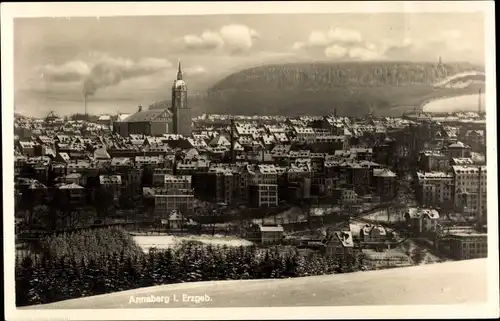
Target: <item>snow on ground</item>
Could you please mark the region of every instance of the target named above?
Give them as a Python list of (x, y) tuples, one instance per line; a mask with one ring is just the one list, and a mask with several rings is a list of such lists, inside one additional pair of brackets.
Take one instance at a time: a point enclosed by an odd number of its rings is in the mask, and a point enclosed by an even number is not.
[(359, 237), (360, 235), (361, 230), (365, 224), (366, 223), (355, 223), (351, 222), (349, 225), (350, 230), (353, 236), (355, 236)]
[(376, 212), (365, 215), (362, 216), (362, 218), (369, 220), (383, 222), (393, 222), (391, 223), (399, 222), (403, 220), (403, 216), (399, 213), (395, 212), (391, 212), (388, 216), (388, 214), (386, 210), (381, 210)]
[(159, 249), (164, 249), (173, 247), (180, 243), (184, 241), (197, 241), (205, 244), (209, 244), (223, 246), (225, 245), (230, 247), (245, 246), (249, 246), (253, 244), (252, 242), (242, 239), (234, 237), (228, 237), (221, 235), (213, 235), (215, 236), (207, 235), (176, 236), (174, 235), (150, 236), (135, 236), (133, 237), (135, 241), (143, 250), (147, 252), (152, 247)]
[[(24, 310), (37, 309), (111, 309), (136, 308), (227, 307), (271, 307), (316, 306), (391, 305), (415, 305), (470, 304), (485, 303), (488, 297), (487, 284), (488, 278), (486, 258), (466, 261), (434, 264), (423, 266), (374, 271), (286, 279), (260, 280), (201, 282), (156, 286), (84, 298), (68, 300), (45, 305), (38, 305), (21, 308)], [(137, 305), (129, 303), (131, 297), (151, 296), (152, 295), (173, 298), (167, 304), (154, 302)], [(209, 300), (194, 302), (182, 300), (183, 295), (200, 296), (209, 295)]]
[(427, 246), (421, 246), (411, 239), (405, 241), (397, 248), (395, 250), (399, 251), (403, 254), (411, 258), (414, 264), (419, 265), (434, 263), (444, 261), (445, 259), (439, 257), (432, 253)]

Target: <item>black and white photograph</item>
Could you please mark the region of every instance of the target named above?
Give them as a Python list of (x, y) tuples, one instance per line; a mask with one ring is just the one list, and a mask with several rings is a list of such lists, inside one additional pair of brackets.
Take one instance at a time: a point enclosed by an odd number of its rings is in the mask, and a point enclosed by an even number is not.
[(433, 2), (324, 2), (44, 3), (2, 4), (2, 117), (5, 302), (7, 320), (44, 319), (176, 319), (375, 318), (498, 317), (498, 202), (497, 197), (495, 35), (494, 3), (489, 1)]

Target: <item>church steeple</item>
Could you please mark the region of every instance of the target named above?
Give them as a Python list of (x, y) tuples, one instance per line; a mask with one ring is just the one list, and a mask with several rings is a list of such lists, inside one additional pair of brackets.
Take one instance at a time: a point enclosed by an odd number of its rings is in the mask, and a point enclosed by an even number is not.
[(183, 76), (181, 68), (181, 63), (179, 60), (178, 65), (177, 80), (183, 80)]

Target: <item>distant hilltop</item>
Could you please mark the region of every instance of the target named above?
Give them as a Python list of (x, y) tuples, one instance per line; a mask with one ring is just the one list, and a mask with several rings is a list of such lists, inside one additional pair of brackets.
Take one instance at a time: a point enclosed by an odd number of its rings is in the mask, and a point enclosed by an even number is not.
[(411, 84), (432, 84), (439, 80), (455, 74), (470, 71), (481, 71), (478, 67), (468, 63), (446, 64), (399, 62), (356, 62), (328, 63), (300, 63), (262, 66), (248, 69), (230, 75), (213, 86), (209, 92), (233, 90), (321, 90), (347, 86), (360, 86), (364, 87), (383, 86), (403, 86)]
[(478, 81), (482, 77), (473, 77), (475, 81), (467, 82), (465, 86), (434, 86), (456, 74), (482, 73), (484, 78), (484, 67), (468, 63), (448, 63), (384, 62), (333, 62), (312, 63), (274, 64), (246, 69), (227, 76), (209, 88), (205, 94), (197, 95), (190, 99), (190, 106), (199, 113), (212, 113), (254, 115), (277, 114), (291, 116), (307, 114), (312, 115), (322, 115), (331, 113), (334, 108), (339, 112), (347, 116), (356, 116), (365, 114), (369, 111), (389, 116), (402, 114), (401, 106), (419, 106), (421, 102), (441, 97), (474, 93), (485, 84)]

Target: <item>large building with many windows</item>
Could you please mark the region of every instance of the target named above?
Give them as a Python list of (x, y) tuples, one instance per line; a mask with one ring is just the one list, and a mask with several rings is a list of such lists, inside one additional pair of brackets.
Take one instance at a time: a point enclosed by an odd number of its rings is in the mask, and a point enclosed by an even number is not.
[(182, 189), (173, 189), (162, 192), (155, 195), (155, 214), (156, 216), (164, 219), (168, 219), (170, 215), (174, 210), (181, 213), (184, 216), (189, 216), (193, 214), (194, 208), (194, 196), (192, 190)]
[(459, 260), (482, 258), (487, 257), (487, 233), (471, 232), (462, 232), (460, 233), (455, 233), (444, 236), (440, 241), (440, 250), (445, 252), (452, 257)]
[(418, 185), (416, 192), (416, 196), (420, 203), (425, 206), (438, 206), (442, 208), (446, 208), (450, 207), (453, 208), (454, 194), (454, 187), (453, 174), (445, 172), (417, 172)]
[(452, 167), (453, 171), (455, 185), (454, 189), (454, 202), (456, 209), (461, 211), (475, 215), (484, 215), (487, 208), (487, 170), (486, 166), (469, 165), (465, 166), (456, 165)]

